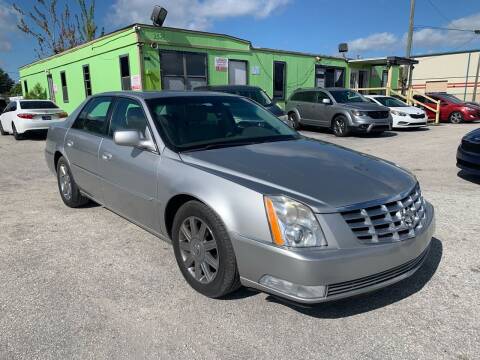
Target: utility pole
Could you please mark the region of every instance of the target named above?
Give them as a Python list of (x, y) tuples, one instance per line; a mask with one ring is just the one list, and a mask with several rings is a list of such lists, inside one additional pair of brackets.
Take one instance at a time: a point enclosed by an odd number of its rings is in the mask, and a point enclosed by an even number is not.
[(410, 0), (410, 9), (409, 26), (407, 38), (406, 52), (406, 56), (408, 59), (411, 55), (412, 45), (414, 22), (415, 4), (415, 0)]
[[(409, 27), (407, 37), (406, 53), (406, 57), (409, 58), (411, 57), (412, 44), (413, 38), (414, 22), (415, 4), (415, 0), (410, 0), (410, 8)], [(410, 92), (411, 84), (412, 86), (413, 65), (409, 65), (408, 77), (407, 86), (407, 92)]]

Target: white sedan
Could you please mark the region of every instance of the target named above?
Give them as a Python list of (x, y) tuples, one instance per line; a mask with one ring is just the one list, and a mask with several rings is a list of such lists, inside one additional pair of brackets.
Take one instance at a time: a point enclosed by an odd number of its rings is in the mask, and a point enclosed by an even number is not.
[(63, 121), (67, 118), (68, 114), (59, 108), (52, 101), (46, 100), (14, 100), (9, 103), (1, 114), (0, 117), (0, 131), (1, 135), (13, 134), (18, 141), (26, 132), (38, 130), (47, 130), (49, 126)]
[(424, 110), (411, 106), (396, 98), (390, 96), (378, 95), (366, 95), (365, 97), (370, 101), (377, 104), (385, 106), (390, 108), (390, 112), (393, 120), (393, 128), (415, 128), (428, 126), (427, 125), (428, 118)]

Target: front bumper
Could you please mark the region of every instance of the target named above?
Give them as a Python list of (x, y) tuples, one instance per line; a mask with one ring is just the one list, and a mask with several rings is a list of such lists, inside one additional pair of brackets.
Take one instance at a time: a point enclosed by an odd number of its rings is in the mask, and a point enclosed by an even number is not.
[(396, 128), (412, 128), (423, 127), (427, 126), (427, 124), (428, 120), (426, 116), (423, 118), (413, 118), (409, 116), (404, 116), (392, 115), (393, 121), (393, 127)]
[(378, 131), (384, 131), (391, 130), (392, 126), (392, 117), (381, 119), (374, 119), (367, 116), (358, 116), (352, 115), (350, 127), (355, 131), (368, 133)]
[(457, 150), (457, 167), (473, 175), (480, 176), (480, 154), (471, 153), (466, 151), (462, 149), (461, 144)]
[(22, 119), (21, 121), (19, 120), (15, 122), (15, 126), (17, 130), (18, 133), (23, 133), (28, 131), (37, 130), (48, 130), (48, 128), (52, 125), (54, 125), (65, 122), (65, 119), (47, 120), (32, 120)]
[[(236, 235), (232, 235), (232, 240), (235, 250), (242, 284), (253, 288), (298, 302), (305, 303), (317, 303), (335, 300), (368, 292), (390, 285), (410, 276), (420, 267), (427, 256), (430, 243), (435, 227), (434, 210), (432, 206), (427, 203), (427, 221), (423, 231), (414, 238), (402, 241), (378, 245), (359, 245), (351, 248), (290, 250), (252, 240)], [(286, 281), (293, 284), (306, 287), (314, 287), (325, 286), (325, 292), (324, 296), (313, 298), (307, 298), (286, 293), (264, 285), (259, 282), (265, 276), (269, 276)], [(343, 229), (338, 234), (344, 235)]]

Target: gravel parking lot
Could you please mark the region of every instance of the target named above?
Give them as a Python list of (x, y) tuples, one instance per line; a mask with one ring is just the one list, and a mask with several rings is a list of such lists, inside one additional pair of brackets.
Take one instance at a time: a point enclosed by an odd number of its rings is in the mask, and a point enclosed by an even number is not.
[(212, 300), (198, 294), (187, 285), (176, 265), (171, 246), (100, 206), (92, 206), (76, 210), (65, 207), (57, 192), (56, 178), (47, 170), (43, 157), (44, 141), (40, 136), (16, 142), (11, 136), (0, 138), (0, 359), (104, 359), (163, 359), (168, 358), (191, 359), (300, 359), (332, 358), (337, 359), (474, 359), (480, 356), (480, 180), (458, 175), (455, 165), (455, 152), (461, 137), (479, 124), (441, 125), (418, 131), (390, 132), (379, 138), (366, 136), (338, 139), (325, 132), (304, 131), (305, 135), (333, 142), (390, 160), (413, 171), (419, 177), (425, 197), (436, 206), (437, 228), (430, 255), (423, 267), (411, 278), (383, 290), (356, 298), (305, 308), (282, 302), (271, 296), (244, 289), (225, 300)]

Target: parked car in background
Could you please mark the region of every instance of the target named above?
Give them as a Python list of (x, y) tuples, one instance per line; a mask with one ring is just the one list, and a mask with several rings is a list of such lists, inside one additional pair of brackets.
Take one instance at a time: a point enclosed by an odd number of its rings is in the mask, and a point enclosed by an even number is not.
[[(427, 93), (426, 95), (436, 100), (440, 100), (440, 113), (439, 120), (442, 122), (450, 122), (456, 124), (463, 122), (480, 120), (480, 107), (474, 104), (465, 102), (452, 95), (445, 93)], [(416, 94), (412, 98), (436, 109), (436, 104), (422, 95)], [(435, 119), (436, 114), (429, 109), (422, 107), (426, 111), (428, 118)]]
[(325, 142), (305, 138), (253, 101), (237, 96), (198, 91), (194, 92), (120, 92), (97, 94), (87, 100), (63, 123), (56, 124), (48, 132), (45, 155), (48, 166), (56, 174), (61, 198), (67, 206), (78, 207), (93, 199), (163, 239), (172, 242), (177, 263), (186, 281), (199, 293), (216, 298), (236, 290), (241, 284), (296, 301), (310, 303), (329, 301), (378, 289), (402, 280), (414, 273), (427, 257), (434, 228), (434, 209), (422, 196), (418, 182), (412, 174), (392, 163)]
[(289, 119), (286, 114), (276, 103), (276, 102), (271, 99), (266, 92), (259, 87), (255, 86), (241, 85), (210, 85), (208, 86), (203, 86), (195, 88), (194, 90), (199, 91), (212, 91), (228, 93), (237, 95), (245, 97), (254, 100), (280, 119), (285, 122)]
[(27, 132), (43, 130), (47, 130), (50, 126), (64, 121), (68, 114), (60, 109), (52, 101), (46, 100), (14, 100), (9, 103), (0, 116), (0, 131), (1, 135), (13, 134), (16, 140), (21, 139)]
[(428, 119), (425, 111), (416, 107), (407, 105), (406, 103), (394, 97), (382, 95), (364, 95), (367, 99), (376, 104), (389, 107), (393, 122), (393, 128), (415, 128), (427, 126), (427, 121)]
[(353, 132), (379, 133), (392, 128), (392, 118), (387, 107), (372, 103), (359, 93), (352, 90), (341, 88), (305, 88), (303, 89), (297, 89), (290, 97), (286, 103), (285, 109), (287, 113), (292, 126), (297, 129), (304, 125), (309, 125), (330, 128), (336, 136), (347, 136)]
[(470, 132), (462, 138), (461, 143), (457, 150), (457, 167), (458, 167), (468, 173), (475, 175), (480, 176), (480, 128)]

